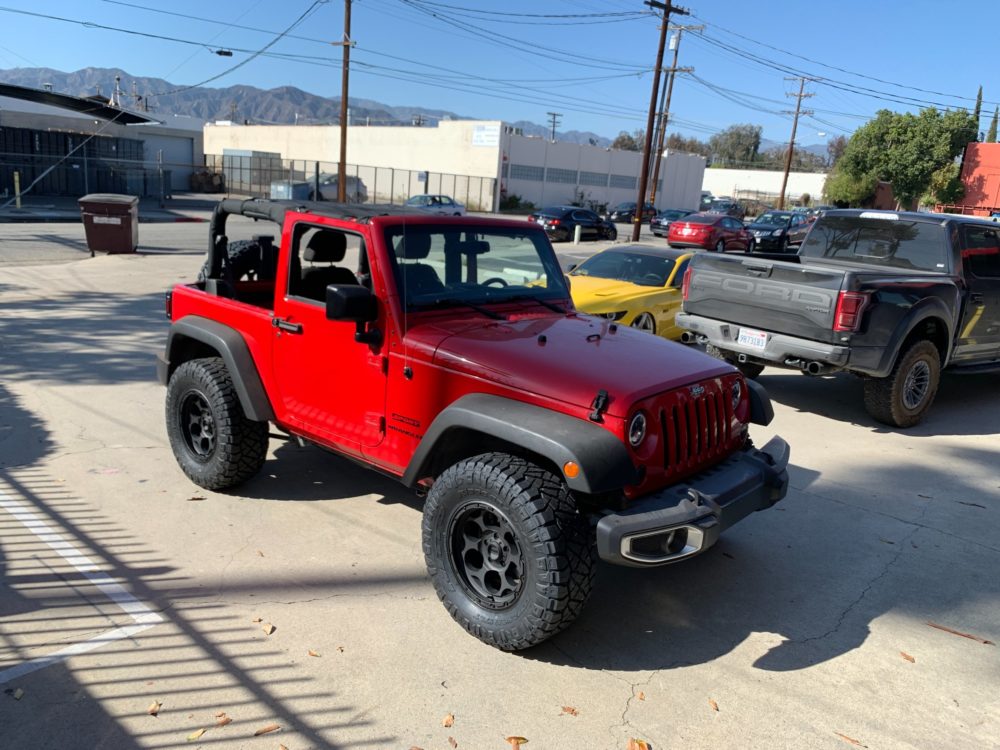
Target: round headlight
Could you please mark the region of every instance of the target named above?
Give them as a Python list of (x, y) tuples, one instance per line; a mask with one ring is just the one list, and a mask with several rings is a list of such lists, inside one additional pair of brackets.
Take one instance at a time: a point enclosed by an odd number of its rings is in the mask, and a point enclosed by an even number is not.
[(629, 423), (628, 432), (629, 443), (633, 448), (637, 448), (645, 438), (647, 429), (647, 421), (645, 415), (640, 412), (634, 415)]
[(732, 400), (732, 408), (735, 410), (739, 406), (742, 395), (742, 386), (741, 381), (738, 380), (733, 383), (731, 394)]

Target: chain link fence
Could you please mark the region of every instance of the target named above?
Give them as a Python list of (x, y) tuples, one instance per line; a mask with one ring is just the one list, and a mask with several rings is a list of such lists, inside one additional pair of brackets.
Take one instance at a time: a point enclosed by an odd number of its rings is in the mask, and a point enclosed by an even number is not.
[[(192, 178), (198, 180), (214, 179), (223, 183), (223, 192), (262, 198), (336, 200), (338, 191), (338, 163), (332, 162), (282, 159), (272, 153), (205, 155), (205, 172)], [(346, 196), (349, 202), (392, 204), (401, 204), (414, 195), (425, 194), (444, 194), (465, 205), (468, 211), (491, 211), (494, 205), (496, 184), (495, 178), (347, 164)]]

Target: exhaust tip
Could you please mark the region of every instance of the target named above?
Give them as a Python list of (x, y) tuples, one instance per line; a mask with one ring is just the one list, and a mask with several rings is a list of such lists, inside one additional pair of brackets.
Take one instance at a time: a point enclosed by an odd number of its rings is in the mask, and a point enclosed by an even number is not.
[(680, 342), (686, 344), (694, 344), (696, 339), (694, 334), (688, 331), (684, 331), (681, 335)]
[(621, 540), (621, 553), (624, 558), (643, 564), (663, 564), (675, 562), (692, 556), (702, 551), (705, 545), (705, 534), (701, 528), (691, 525), (627, 536)]

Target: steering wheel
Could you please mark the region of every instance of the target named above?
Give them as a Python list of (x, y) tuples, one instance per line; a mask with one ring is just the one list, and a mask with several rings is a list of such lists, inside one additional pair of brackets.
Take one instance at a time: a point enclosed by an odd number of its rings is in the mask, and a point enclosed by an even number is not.
[(496, 284), (501, 287), (505, 287), (509, 286), (508, 282), (504, 279), (500, 277), (492, 277), (482, 282), (481, 281), (481, 285), (486, 286), (493, 284)]
[(661, 286), (665, 283), (664, 282), (660, 274), (650, 272), (644, 275), (642, 278), (643, 281), (652, 284), (650, 285)]

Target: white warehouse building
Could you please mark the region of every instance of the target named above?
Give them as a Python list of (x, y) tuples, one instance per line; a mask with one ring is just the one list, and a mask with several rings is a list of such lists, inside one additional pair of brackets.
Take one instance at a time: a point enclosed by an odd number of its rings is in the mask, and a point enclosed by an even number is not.
[[(503, 197), (516, 196), (537, 206), (575, 203), (592, 206), (609, 205), (636, 200), (642, 154), (525, 136), (503, 121), (442, 121), (435, 127), (376, 126), (351, 125), (347, 134), (348, 173), (364, 181), (369, 201), (397, 203), (416, 193), (448, 193), (474, 210), (497, 210)], [(266, 155), (282, 161), (290, 179), (308, 179), (312, 173), (311, 163), (320, 162), (317, 171), (334, 173), (339, 156), (340, 126), (278, 126), (214, 123), (204, 128), (204, 148), (206, 157), (220, 159), (225, 155)], [(660, 208), (698, 208), (705, 167), (704, 157), (671, 151), (662, 157), (655, 204)], [(280, 179), (281, 166), (269, 173)]]

